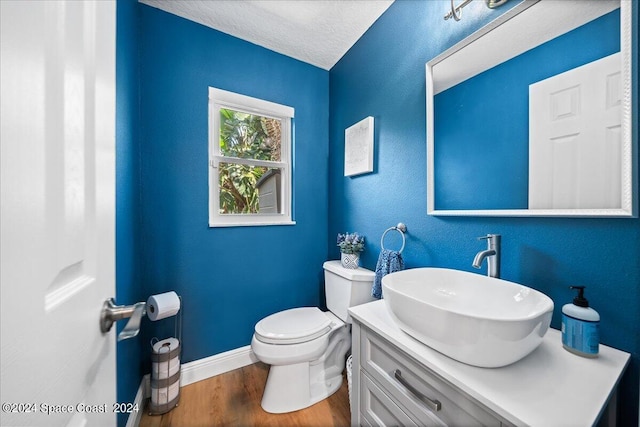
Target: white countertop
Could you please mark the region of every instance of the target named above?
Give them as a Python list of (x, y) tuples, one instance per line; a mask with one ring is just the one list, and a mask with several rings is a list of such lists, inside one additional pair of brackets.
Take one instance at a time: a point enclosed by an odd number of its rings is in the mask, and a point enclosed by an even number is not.
[(380, 300), (348, 309), (354, 320), (366, 326), (386, 339), (403, 351), (485, 406), (514, 424), (547, 427), (589, 426), (594, 424), (607, 403), (628, 363), (630, 354), (601, 344), (598, 358), (591, 359), (578, 356), (563, 349), (560, 332), (550, 328), (540, 346), (525, 358), (511, 365), (500, 368), (478, 368), (458, 362), (426, 346), (399, 329), (388, 313), (384, 301)]

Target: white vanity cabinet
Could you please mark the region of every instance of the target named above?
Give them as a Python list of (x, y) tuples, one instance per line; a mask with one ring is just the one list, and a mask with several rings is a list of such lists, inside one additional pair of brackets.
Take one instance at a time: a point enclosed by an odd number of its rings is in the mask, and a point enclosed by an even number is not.
[(378, 335), (365, 327), (360, 329), (359, 337), (360, 347), (360, 410), (364, 419), (372, 425), (417, 425), (438, 426), (442, 425), (463, 426), (483, 425), (488, 426), (501, 426), (501, 420), (489, 411), (441, 379), (427, 368), (414, 361)]
[[(504, 368), (477, 368), (453, 360), (422, 344), (401, 331), (392, 320), (382, 300), (349, 309), (353, 319), (352, 340), (352, 425), (377, 426), (541, 426), (594, 425), (604, 412), (605, 424), (615, 425), (615, 388), (629, 360), (629, 354), (601, 345), (599, 359), (582, 359), (562, 349), (559, 334), (555, 329), (549, 331), (540, 347), (524, 359)], [(604, 411), (611, 400), (611, 411)]]

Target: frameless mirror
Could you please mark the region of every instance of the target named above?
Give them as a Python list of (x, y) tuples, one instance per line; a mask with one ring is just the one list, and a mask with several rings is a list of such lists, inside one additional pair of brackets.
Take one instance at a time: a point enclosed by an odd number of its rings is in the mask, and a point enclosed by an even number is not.
[(637, 215), (636, 186), (633, 179), (636, 153), (632, 143), (631, 54), (631, 2), (615, 0), (585, 2), (581, 0), (546, 1), (526, 0), (426, 64), (427, 116), (427, 165), (428, 213), (432, 215), (525, 216), (581, 216), (628, 217)]

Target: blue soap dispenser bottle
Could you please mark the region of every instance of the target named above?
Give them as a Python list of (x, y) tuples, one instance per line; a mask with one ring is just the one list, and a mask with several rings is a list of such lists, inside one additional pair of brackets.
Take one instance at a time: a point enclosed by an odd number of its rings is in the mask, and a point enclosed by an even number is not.
[(562, 309), (562, 327), (561, 327), (563, 347), (570, 352), (584, 357), (593, 358), (598, 357), (599, 347), (599, 325), (600, 317), (597, 311), (589, 307), (588, 301), (584, 296), (584, 286), (571, 286), (570, 289), (578, 290), (578, 295), (573, 299), (573, 303), (565, 304)]

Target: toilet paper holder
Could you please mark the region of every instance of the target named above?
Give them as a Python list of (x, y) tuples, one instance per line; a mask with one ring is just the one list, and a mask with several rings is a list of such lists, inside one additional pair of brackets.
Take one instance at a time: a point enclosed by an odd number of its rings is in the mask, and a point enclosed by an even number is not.
[(115, 304), (114, 298), (108, 298), (103, 304), (100, 316), (100, 329), (102, 333), (108, 333), (115, 322), (122, 319), (129, 318), (129, 320), (118, 336), (118, 341), (135, 337), (139, 332), (142, 317), (146, 314), (146, 302), (140, 302), (129, 306), (121, 305), (119, 306)]

